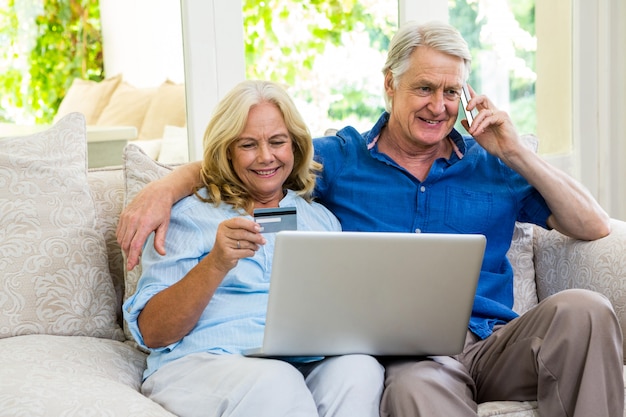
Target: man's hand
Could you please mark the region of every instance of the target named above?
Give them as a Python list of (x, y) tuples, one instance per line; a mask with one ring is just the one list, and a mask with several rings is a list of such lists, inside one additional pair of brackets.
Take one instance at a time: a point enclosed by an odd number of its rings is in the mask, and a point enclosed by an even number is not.
[(118, 242), (127, 258), (127, 270), (132, 270), (139, 262), (143, 246), (150, 233), (155, 232), (154, 246), (158, 253), (165, 256), (165, 239), (170, 220), (172, 206), (181, 199), (192, 194), (195, 189), (202, 186), (200, 177), (201, 161), (196, 161), (178, 167), (167, 175), (146, 185), (122, 212), (120, 218), (116, 232)]
[(174, 202), (163, 195), (158, 187), (158, 180), (145, 186), (121, 213), (116, 232), (118, 242), (127, 258), (127, 270), (132, 270), (139, 262), (143, 246), (150, 233), (155, 232), (154, 246), (159, 254), (165, 255), (165, 237), (169, 225), (171, 210)]
[(468, 105), (468, 110), (475, 109), (479, 111), (470, 127), (465, 119), (461, 123), (466, 129), (486, 151), (500, 159), (506, 163), (508, 158), (519, 153), (527, 150), (521, 141), (515, 128), (509, 116), (506, 112), (498, 110), (494, 104), (484, 95), (477, 95), (472, 88), (468, 85), (471, 95), (471, 99)]
[(565, 173), (552, 166), (523, 144), (508, 114), (497, 109), (485, 95), (476, 95), (470, 86), (471, 99), (467, 107), (469, 111), (475, 108), (479, 110), (471, 127), (467, 125), (467, 120), (462, 121), (464, 127), (486, 151), (500, 159), (508, 166), (526, 179), (544, 198), (552, 213), (547, 221), (547, 225), (570, 237), (583, 240), (592, 240), (604, 237), (610, 233), (610, 219), (608, 215), (584, 186)]

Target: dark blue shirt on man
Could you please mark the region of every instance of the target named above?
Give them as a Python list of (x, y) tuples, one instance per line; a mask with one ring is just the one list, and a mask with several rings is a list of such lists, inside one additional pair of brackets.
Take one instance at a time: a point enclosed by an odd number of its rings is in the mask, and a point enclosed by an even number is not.
[[(516, 221), (533, 223), (545, 227), (550, 211), (541, 195), (522, 177), (497, 158), (489, 154), (470, 136), (463, 136), (454, 129), (449, 136), (455, 149), (449, 159), (441, 158), (435, 161), (424, 181), (420, 181), (386, 155), (379, 152), (376, 141), (389, 116), (384, 112), (371, 131), (361, 134), (350, 126), (340, 130), (336, 135), (314, 139), (315, 158), (325, 166), (316, 184), (315, 197), (337, 216), (346, 231), (381, 231), (420, 233), (465, 233), (484, 234), (488, 240), (469, 327), (472, 332), (482, 338), (488, 337), (496, 324), (505, 323), (518, 316), (513, 310), (513, 271), (506, 254), (510, 246)], [(455, 254), (450, 253), (450, 262), (454, 262)]]

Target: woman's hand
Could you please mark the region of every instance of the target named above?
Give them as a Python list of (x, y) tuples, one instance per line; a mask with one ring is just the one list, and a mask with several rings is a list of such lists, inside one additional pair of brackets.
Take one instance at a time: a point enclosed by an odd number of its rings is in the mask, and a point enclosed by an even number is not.
[(219, 224), (213, 249), (193, 268), (178, 282), (153, 296), (143, 309), (138, 318), (138, 325), (142, 333), (146, 345), (150, 347), (157, 347), (166, 346), (179, 340), (192, 330), (217, 289), (228, 272), (235, 267), (239, 259), (252, 256), (266, 242), (260, 231), (260, 226), (253, 221), (244, 217), (236, 217), (224, 221)]
[(127, 270), (132, 270), (139, 262), (144, 243), (151, 233), (155, 231), (154, 248), (160, 254), (165, 256), (165, 237), (169, 224), (172, 206), (181, 199), (192, 194), (196, 187), (202, 186), (200, 175), (201, 162), (197, 161), (180, 166), (166, 176), (147, 184), (121, 213), (116, 233), (118, 243), (123, 251), (127, 256)]
[(265, 244), (266, 240), (260, 232), (261, 228), (257, 223), (244, 217), (236, 217), (224, 221), (218, 225), (215, 243), (213, 249), (205, 259), (209, 258), (208, 261), (213, 263), (215, 267), (226, 273), (236, 266), (238, 260), (244, 258), (253, 256), (260, 246)]

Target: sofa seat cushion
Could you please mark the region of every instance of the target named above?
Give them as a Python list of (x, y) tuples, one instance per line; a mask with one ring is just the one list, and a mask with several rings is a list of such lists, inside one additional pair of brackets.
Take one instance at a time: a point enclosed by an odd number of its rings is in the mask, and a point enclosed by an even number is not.
[(478, 405), (478, 413), (480, 417), (539, 417), (536, 401), (525, 401), (521, 402), (513, 401), (497, 401), (484, 403)]
[(78, 336), (29, 335), (0, 339), (0, 415), (49, 416), (173, 416), (139, 392), (143, 371), (145, 367), (145, 354), (122, 342), (106, 339)]
[[(478, 407), (478, 413), (479, 417), (539, 417), (539, 414), (536, 401), (493, 401), (479, 404)], [(626, 394), (626, 364), (623, 368), (623, 376), (625, 387), (625, 396)], [(626, 417), (626, 405), (625, 403), (623, 416)]]

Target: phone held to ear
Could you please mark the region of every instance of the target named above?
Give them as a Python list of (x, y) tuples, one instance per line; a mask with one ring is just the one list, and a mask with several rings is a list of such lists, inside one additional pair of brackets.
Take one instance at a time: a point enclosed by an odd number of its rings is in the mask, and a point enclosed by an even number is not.
[(463, 110), (465, 114), (469, 126), (471, 126), (474, 120), (474, 118), (478, 113), (476, 109), (469, 111), (467, 110), (467, 106), (470, 99), (471, 98), (469, 90), (465, 83), (462, 88), (461, 97), (460, 97)]

